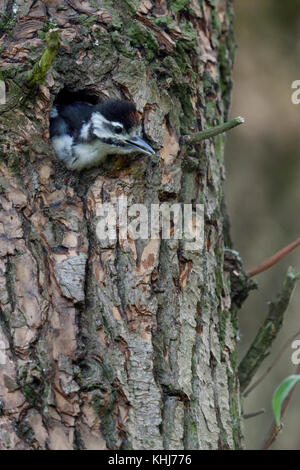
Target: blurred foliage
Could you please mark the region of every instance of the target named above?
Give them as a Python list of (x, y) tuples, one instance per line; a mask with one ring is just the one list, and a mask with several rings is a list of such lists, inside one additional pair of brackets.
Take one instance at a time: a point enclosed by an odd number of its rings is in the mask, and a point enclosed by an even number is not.
[(274, 27), (278, 26), (279, 28), (284, 29), (289, 33), (290, 40), (292, 40), (294, 34), (298, 35), (299, 24), (300, 20), (300, 0), (278, 1), (270, 0), (266, 3), (268, 3), (268, 11), (270, 15), (270, 21), (274, 21)]
[[(300, 0), (235, 0), (235, 35), (238, 46), (234, 74), (234, 84), (231, 116), (240, 115), (246, 117), (246, 124), (228, 134), (226, 153), (226, 198), (231, 221), (234, 246), (240, 253), (247, 269), (253, 268), (284, 246), (300, 236), (300, 219), (299, 215), (300, 199), (299, 181), (300, 169), (300, 106), (291, 104), (291, 83), (300, 78)], [(242, 358), (267, 315), (267, 303), (276, 298), (286, 270), (290, 264), (300, 271), (300, 248), (277, 265), (255, 278), (259, 285), (259, 290), (251, 293), (240, 313), (240, 328), (241, 332), (240, 353)], [(267, 409), (265, 414), (247, 421), (245, 427), (247, 447), (253, 449), (261, 448), (273, 418), (271, 402), (274, 389), (289, 374), (295, 373), (289, 349), (269, 376), (247, 399), (244, 404), (245, 413), (250, 413), (262, 408)], [(299, 394), (292, 399), (284, 419), (285, 427), (272, 449), (300, 449), (299, 411), (300, 400)], [(259, 371), (259, 375), (268, 367), (282, 346), (299, 329), (300, 287), (297, 287), (287, 314), (287, 320), (269, 356)]]

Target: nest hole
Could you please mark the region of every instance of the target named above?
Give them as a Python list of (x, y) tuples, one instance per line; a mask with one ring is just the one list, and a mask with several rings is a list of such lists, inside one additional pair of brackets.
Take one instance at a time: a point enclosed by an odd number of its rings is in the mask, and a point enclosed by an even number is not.
[(102, 101), (103, 101), (104, 97), (100, 95), (98, 91), (88, 89), (76, 90), (72, 90), (68, 88), (63, 88), (56, 97), (54, 101), (54, 105), (59, 104), (69, 104), (78, 101), (89, 103), (93, 105), (97, 104)]

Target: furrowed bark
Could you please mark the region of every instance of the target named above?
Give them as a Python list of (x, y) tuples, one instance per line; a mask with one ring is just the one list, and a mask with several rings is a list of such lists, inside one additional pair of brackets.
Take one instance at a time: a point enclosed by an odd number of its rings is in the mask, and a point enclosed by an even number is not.
[[(43, 53), (45, 33), (53, 27), (59, 31), (60, 48), (44, 83), (21, 104), (1, 114), (0, 217), (0, 339), (2, 363), (0, 377), (0, 449), (233, 449), (241, 446), (239, 391), (236, 369), (236, 320), (231, 315), (230, 273), (224, 270), (223, 195), (225, 134), (180, 150), (181, 136), (223, 123), (228, 120), (234, 43), (232, 36), (232, 0), (176, 1), (172, 2), (148, 0), (68, 2), (52, 1), (45, 7), (42, 2), (6, 3), (5, 20), (1, 27), (1, 62), (3, 76), (8, 86), (8, 99)], [(48, 114), (54, 99), (64, 87), (97, 99), (108, 97), (129, 99), (135, 102), (143, 120), (144, 132), (157, 152), (154, 157), (135, 160), (113, 159), (109, 166), (71, 175), (57, 160), (49, 143)], [(205, 205), (205, 242), (203, 250), (187, 251), (180, 240), (128, 240), (109, 243), (98, 241), (96, 230), (101, 204), (122, 196), (127, 197), (129, 205), (142, 202), (150, 209), (151, 204), (180, 202)]]

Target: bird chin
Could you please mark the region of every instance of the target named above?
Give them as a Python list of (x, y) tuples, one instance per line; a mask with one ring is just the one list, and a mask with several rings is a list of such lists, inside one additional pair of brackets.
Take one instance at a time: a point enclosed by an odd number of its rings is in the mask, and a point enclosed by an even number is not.
[(154, 153), (152, 152), (151, 152), (136, 146), (128, 146), (128, 153), (138, 153), (147, 155), (151, 155)]

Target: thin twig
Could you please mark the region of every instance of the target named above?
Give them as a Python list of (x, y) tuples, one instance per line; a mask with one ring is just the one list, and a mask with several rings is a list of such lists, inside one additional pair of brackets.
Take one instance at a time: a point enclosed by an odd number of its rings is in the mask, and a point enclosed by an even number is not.
[(254, 340), (245, 356), (240, 363), (238, 373), (239, 373), (240, 387), (242, 394), (250, 383), (257, 370), (263, 361), (268, 355), (272, 344), (281, 329), (285, 314), (296, 283), (300, 276), (291, 268), (289, 268), (283, 285), (275, 302), (271, 302), (269, 305), (269, 311), (265, 321), (259, 330)]
[(293, 250), (300, 245), (300, 237), (293, 242), (288, 245), (276, 253), (261, 264), (257, 267), (252, 269), (247, 272), (248, 276), (251, 277), (256, 275), (266, 270), (275, 264), (285, 256)]
[(243, 117), (236, 117), (230, 121), (214, 127), (206, 129), (202, 131), (186, 135), (182, 137), (182, 142), (189, 144), (199, 144), (202, 140), (210, 138), (225, 132), (245, 122)]
[(244, 419), (248, 419), (253, 418), (265, 413), (265, 409), (261, 409), (257, 411), (252, 413), (242, 415)]
[[(275, 420), (274, 420), (271, 426), (270, 430), (262, 448), (262, 450), (268, 450), (273, 443), (275, 441), (283, 426), (278, 427), (276, 424)], [(281, 413), (281, 418), (284, 416), (287, 410), (288, 406), (290, 402), (295, 389), (295, 386), (294, 386), (284, 401), (282, 406)], [(300, 374), (300, 365), (298, 365), (295, 374)]]
[(284, 345), (273, 362), (259, 378), (244, 392), (243, 397), (247, 397), (266, 377), (280, 359), (286, 350), (297, 337), (300, 336), (300, 328)]

